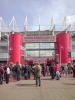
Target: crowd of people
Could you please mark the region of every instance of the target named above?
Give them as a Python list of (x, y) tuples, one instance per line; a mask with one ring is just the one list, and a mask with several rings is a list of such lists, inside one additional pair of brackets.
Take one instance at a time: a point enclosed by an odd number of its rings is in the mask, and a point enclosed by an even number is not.
[(71, 73), (73, 73), (73, 79), (75, 76), (75, 63), (74, 65), (69, 67), (68, 64), (64, 64), (66, 65), (60, 67), (58, 62), (54, 63), (53, 61), (48, 67), (45, 63), (45, 65), (41, 65), (37, 63), (36, 63), (32, 66), (31, 66), (27, 63), (24, 65), (20, 65), (17, 61), (16, 64), (7, 64), (5, 65), (1, 64), (0, 67), (0, 84), (4, 83), (3, 82), (4, 80), (7, 85), (9, 82), (10, 76), (12, 76), (15, 80), (20, 81), (21, 77), (24, 77), (25, 80), (27, 80), (31, 78), (32, 75), (34, 78), (35, 81), (36, 79), (36, 86), (39, 86), (37, 85), (41, 86), (41, 76), (45, 76), (44, 77), (48, 75), (49, 76), (51, 77), (51, 80), (56, 79), (56, 80), (60, 80), (61, 78), (61, 74), (64, 73), (64, 76), (67, 76), (70, 70)]

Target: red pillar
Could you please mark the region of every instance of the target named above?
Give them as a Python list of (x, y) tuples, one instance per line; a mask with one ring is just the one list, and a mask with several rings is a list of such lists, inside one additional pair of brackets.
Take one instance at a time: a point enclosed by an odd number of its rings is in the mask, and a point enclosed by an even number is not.
[[(59, 57), (61, 59), (61, 63), (70, 63), (71, 62), (71, 57), (70, 57), (70, 54), (71, 54), (70, 35), (69, 33), (62, 32), (63, 33), (57, 34), (57, 36), (56, 36), (56, 41), (58, 41), (56, 42), (56, 47), (57, 47), (57, 54), (59, 54)], [(60, 57), (61, 57), (61, 58)]]
[(21, 65), (22, 61), (22, 56), (23, 52), (22, 48), (23, 44), (23, 38), (21, 34), (12, 34), (10, 35), (9, 46), (9, 53), (10, 55), (9, 62), (13, 62), (14, 63), (19, 62)]

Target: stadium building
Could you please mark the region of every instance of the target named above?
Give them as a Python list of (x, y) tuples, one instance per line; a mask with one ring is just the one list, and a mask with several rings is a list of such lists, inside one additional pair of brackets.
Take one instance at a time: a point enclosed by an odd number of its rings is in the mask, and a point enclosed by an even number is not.
[(56, 30), (56, 27), (54, 23), (53, 25), (53, 19), (51, 19), (51, 25), (47, 27), (51, 27), (51, 29), (45, 29), (44, 27), (42, 31), (41, 28), (40, 22), (39, 20), (38, 30), (34, 31), (35, 30), (30, 30), (28, 29), (27, 16), (24, 25), (24, 31), (16, 31), (15, 28), (15, 26), (18, 30), (18, 27), (16, 23), (14, 16), (9, 25), (9, 27), (6, 26), (2, 18), (0, 18), (0, 63), (8, 63), (12, 62), (14, 63), (19, 62), (21, 64), (25, 64), (27, 61), (30, 64), (35, 64), (33, 63), (38, 62), (48, 64), (51, 62), (56, 62), (57, 60), (60, 64), (70, 63), (75, 60), (75, 45), (74, 36), (75, 38), (74, 31), (75, 33), (74, 29), (72, 30), (73, 27), (69, 24), (67, 25), (66, 18), (64, 18), (63, 25), (63, 27), (65, 22), (65, 28), (61, 29), (63, 30), (58, 30), (58, 26)]

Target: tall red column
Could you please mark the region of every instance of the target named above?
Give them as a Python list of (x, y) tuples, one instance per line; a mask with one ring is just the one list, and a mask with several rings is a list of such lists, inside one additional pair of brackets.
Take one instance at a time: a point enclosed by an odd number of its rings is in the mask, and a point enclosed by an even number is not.
[(70, 34), (68, 33), (63, 32), (59, 34), (57, 34), (56, 39), (56, 44), (57, 50), (57, 54), (59, 54), (59, 58), (61, 61), (61, 63), (70, 63), (71, 61), (71, 51), (70, 38)]
[(20, 65), (22, 63), (22, 59), (23, 49), (22, 50), (23, 44), (23, 38), (21, 34), (12, 34), (10, 35), (9, 46), (9, 53), (10, 55), (9, 62), (13, 62), (14, 63), (19, 62)]

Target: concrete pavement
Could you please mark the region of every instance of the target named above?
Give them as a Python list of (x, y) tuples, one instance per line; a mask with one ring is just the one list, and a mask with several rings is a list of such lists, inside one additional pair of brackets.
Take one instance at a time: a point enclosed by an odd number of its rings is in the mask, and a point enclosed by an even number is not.
[[(57, 80), (53, 79), (55, 80), (50, 80), (50, 79), (49, 75), (48, 77), (41, 77), (41, 80), (42, 84), (39, 88), (39, 85), (37, 88), (35, 84), (35, 80), (33, 80), (33, 77), (31, 80), (27, 80), (13, 81), (8, 84), (6, 84), (0, 85), (0, 100), (75, 100), (75, 79), (70, 76), (71, 77), (62, 77), (61, 80)], [(10, 80), (11, 82), (11, 79)]]

